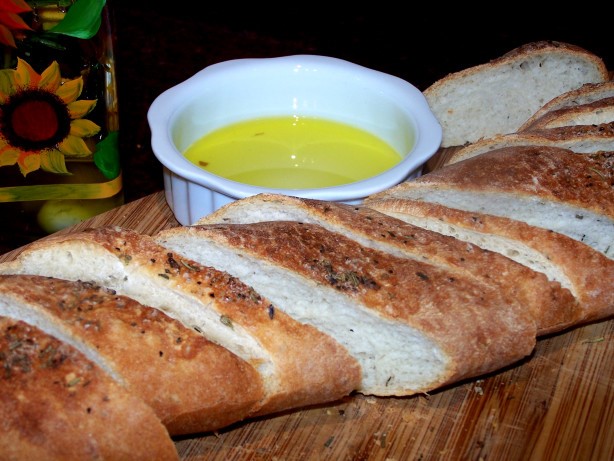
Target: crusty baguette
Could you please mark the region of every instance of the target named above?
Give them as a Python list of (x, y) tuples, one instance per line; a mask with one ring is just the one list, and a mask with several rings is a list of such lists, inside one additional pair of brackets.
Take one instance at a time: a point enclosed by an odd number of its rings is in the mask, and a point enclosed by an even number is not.
[[(27, 322), (73, 346), (107, 372), (130, 391), (152, 407), (171, 435), (213, 431), (244, 419), (262, 399), (263, 387), (260, 376), (255, 369), (222, 347), (208, 341), (204, 337), (155, 309), (86, 282), (70, 281), (32, 275), (0, 275), (0, 314)], [(198, 383), (189, 386), (180, 383)]]
[(487, 251), (457, 239), (412, 225), (367, 207), (274, 194), (259, 194), (226, 205), (199, 220), (196, 224), (238, 224), (283, 220), (317, 224), (356, 240), (363, 245), (401, 257), (407, 257), (420, 261), (426, 261), (444, 268), (477, 278), (484, 282), (496, 285), (498, 289), (516, 298), (528, 309), (533, 310), (538, 321), (538, 335), (551, 333), (576, 324), (583, 315), (577, 301), (567, 287), (563, 288), (558, 280), (550, 281), (546, 276), (495, 252)]
[[(129, 392), (78, 350), (26, 323), (0, 316), (0, 446), (0, 459), (5, 460), (53, 461), (80, 460), (84, 461), (113, 460), (151, 461), (178, 460), (179, 456), (167, 431), (151, 408), (140, 399)], [(11, 302), (3, 297), (2, 302)]]
[(360, 367), (344, 348), (327, 335), (308, 325), (303, 325), (288, 316), (273, 303), (239, 280), (211, 267), (204, 267), (155, 243), (151, 237), (126, 229), (108, 227), (75, 233), (54, 235), (31, 244), (14, 260), (0, 265), (0, 273), (26, 273), (52, 276), (65, 279), (91, 281), (133, 298), (144, 304), (160, 309), (190, 327), (194, 328), (256, 367), (263, 380), (265, 395), (250, 415), (266, 414), (303, 406), (336, 400), (351, 393), (361, 382)]
[(524, 146), (497, 149), (434, 171), (414, 180), (402, 183), (387, 190), (367, 197), (364, 202), (368, 206), (370, 202), (383, 199), (398, 198), (420, 200), (463, 210), (506, 217), (563, 234), (589, 245), (609, 258), (614, 258), (614, 189), (611, 184), (614, 179), (614, 152), (579, 155), (568, 150), (554, 147)]
[(412, 224), (477, 245), (485, 249), (500, 253), (518, 262), (544, 274), (551, 280), (557, 281), (570, 290), (579, 302), (581, 309), (575, 325), (604, 319), (614, 314), (614, 261), (588, 246), (564, 235), (508, 218), (450, 208), (439, 204), (409, 199), (389, 199), (370, 202), (369, 205), (375, 209)]
[(554, 98), (545, 104), (534, 113), (517, 131), (525, 131), (537, 119), (541, 117), (546, 113), (568, 107), (587, 104), (605, 98), (614, 97), (614, 80), (595, 83), (587, 83), (576, 89), (564, 93)]
[(534, 130), (539, 130), (557, 128), (567, 126), (598, 125), (600, 124), (614, 122), (614, 97), (609, 97), (589, 103), (565, 107), (547, 112), (522, 128), (522, 132), (530, 132)]
[(311, 324), (343, 344), (362, 365), (363, 380), (358, 392), (376, 395), (409, 395), (430, 390), (459, 380), (495, 370), (521, 359), (532, 351), (536, 340), (536, 323), (533, 313), (515, 300), (503, 295), (496, 287), (425, 262), (395, 256), (364, 246), (352, 239), (318, 225), (288, 221), (273, 221), (258, 223), (180, 227), (164, 230), (153, 236), (157, 242), (174, 251), (233, 274), (273, 301), (277, 307), (302, 322)]
[(551, 41), (539, 41), (525, 44), (491, 61), (450, 74), (425, 89), (424, 94), (434, 114), (442, 126), (443, 132), (442, 147), (459, 146), (496, 135), (514, 132), (543, 105), (557, 96), (580, 87), (587, 83), (597, 83), (609, 80), (608, 70), (602, 59), (587, 50), (567, 43)]
[(543, 129), (505, 134), (483, 139), (468, 145), (457, 150), (445, 160), (445, 165), (449, 165), (481, 154), (490, 151), (505, 147), (532, 146), (565, 148), (580, 154), (604, 151), (614, 151), (614, 122), (595, 125), (569, 125), (548, 129)]

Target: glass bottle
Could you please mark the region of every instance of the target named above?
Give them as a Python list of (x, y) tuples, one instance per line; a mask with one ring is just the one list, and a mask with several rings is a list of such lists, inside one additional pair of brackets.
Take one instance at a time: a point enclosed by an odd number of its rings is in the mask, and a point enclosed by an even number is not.
[(110, 209), (123, 204), (123, 188), (118, 143), (118, 115), (114, 59), (113, 55), (114, 33), (110, 8), (104, 0), (62, 0), (48, 1), (0, 0), (0, 48), (3, 52), (0, 78), (0, 251), (15, 248)]

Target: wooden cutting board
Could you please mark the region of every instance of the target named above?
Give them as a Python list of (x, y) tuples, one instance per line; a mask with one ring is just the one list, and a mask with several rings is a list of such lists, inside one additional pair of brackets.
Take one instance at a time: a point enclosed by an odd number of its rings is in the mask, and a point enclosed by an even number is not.
[[(199, 434), (174, 440), (182, 460), (260, 460), (303, 461), (313, 460), (400, 461), (408, 460), (561, 461), (611, 461), (614, 457), (614, 320), (608, 320), (540, 339), (533, 354), (521, 362), (500, 371), (422, 395), (400, 398), (378, 398), (354, 394), (336, 403), (242, 422), (213, 434)], [(162, 191), (110, 211), (62, 232), (107, 225), (120, 225), (148, 234), (179, 225), (166, 202)], [(442, 156), (430, 161), (429, 169), (436, 169), (441, 163)], [(12, 259), (20, 250), (0, 256), (0, 261)]]

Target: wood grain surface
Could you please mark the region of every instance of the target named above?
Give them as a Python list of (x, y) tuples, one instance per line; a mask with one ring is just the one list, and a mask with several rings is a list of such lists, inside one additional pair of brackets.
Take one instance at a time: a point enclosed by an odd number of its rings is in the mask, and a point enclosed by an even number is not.
[[(286, 461), (327, 460), (379, 460), (383, 461), (422, 460), (478, 460), (608, 461), (614, 459), (614, 320), (608, 320), (539, 339), (534, 353), (521, 362), (500, 371), (422, 395), (400, 398), (380, 398), (352, 395), (336, 403), (242, 422), (213, 434), (200, 434), (174, 440), (182, 460), (282, 460)], [(60, 232), (107, 225), (123, 226), (148, 234), (179, 225), (166, 203), (163, 192), (158, 192)], [(14, 257), (20, 249), (0, 256), (0, 261)], [(438, 168), (441, 157), (432, 161), (430, 168)]]

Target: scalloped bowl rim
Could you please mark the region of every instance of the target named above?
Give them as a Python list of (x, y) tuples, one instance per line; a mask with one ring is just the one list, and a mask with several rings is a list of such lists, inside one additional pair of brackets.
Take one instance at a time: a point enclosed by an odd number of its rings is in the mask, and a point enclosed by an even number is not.
[[(206, 67), (189, 78), (160, 94), (150, 106), (147, 116), (151, 131), (152, 150), (164, 168), (165, 189), (170, 181), (168, 174), (225, 196), (220, 202), (243, 198), (261, 193), (275, 193), (326, 200), (356, 203), (367, 196), (421, 174), (422, 167), (436, 152), (440, 146), (442, 138), (442, 130), (421, 91), (403, 79), (337, 58), (317, 55), (293, 55), (273, 58), (242, 58), (222, 62)], [(187, 160), (177, 147), (174, 132), (183, 114), (199, 100), (231, 84), (245, 86), (245, 81), (258, 85), (270, 92), (282, 88), (280, 77), (286, 86), (287, 80), (298, 79), (299, 84), (312, 80), (321, 84), (331, 79), (343, 87), (353, 85), (357, 90), (368, 92), (392, 105), (413, 123), (414, 141), (412, 149), (398, 164), (382, 173), (364, 180), (338, 186), (313, 189), (285, 189), (254, 186), (230, 180), (210, 173)], [(167, 190), (167, 199), (174, 210), (183, 199), (189, 201), (189, 197), (173, 197), (174, 192)], [(204, 215), (212, 211), (204, 205)], [(241, 119), (255, 118), (255, 113)]]

